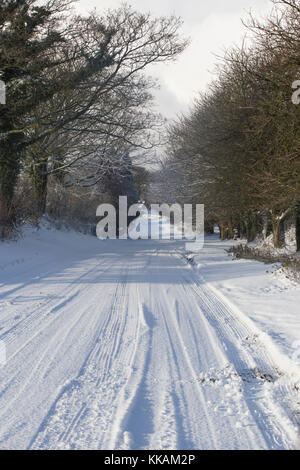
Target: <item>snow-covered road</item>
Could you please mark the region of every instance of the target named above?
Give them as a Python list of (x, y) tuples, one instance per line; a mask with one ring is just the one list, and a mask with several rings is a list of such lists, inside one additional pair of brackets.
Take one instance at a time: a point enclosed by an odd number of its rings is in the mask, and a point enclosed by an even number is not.
[(7, 347), (7, 362), (0, 369), (0, 448), (63, 449), (288, 449), (298, 446), (299, 391), (292, 376), (282, 367), (275, 347), (269, 338), (259, 340), (259, 331), (252, 321), (234, 306), (184, 258), (184, 243), (171, 241), (113, 241), (101, 242), (91, 237), (72, 235), (70, 243), (67, 233), (55, 236), (49, 231), (46, 236), (41, 233), (34, 242), (27, 238), (18, 252), (18, 244), (9, 244), (9, 255), (0, 261), (0, 338)]

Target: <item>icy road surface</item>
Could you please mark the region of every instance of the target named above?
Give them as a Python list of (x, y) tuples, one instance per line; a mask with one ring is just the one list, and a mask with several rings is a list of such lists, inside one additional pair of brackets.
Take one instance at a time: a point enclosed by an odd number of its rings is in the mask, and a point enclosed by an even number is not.
[[(91, 237), (45, 231), (1, 247), (0, 272), (0, 339), (6, 345), (7, 361), (0, 368), (0, 449), (291, 449), (298, 447), (299, 397), (298, 369), (283, 360), (270, 338), (263, 335), (249, 318), (235, 307), (186, 260), (183, 242), (165, 241), (113, 241), (101, 242)], [(213, 238), (208, 240), (205, 249), (215, 254), (224, 252)]]

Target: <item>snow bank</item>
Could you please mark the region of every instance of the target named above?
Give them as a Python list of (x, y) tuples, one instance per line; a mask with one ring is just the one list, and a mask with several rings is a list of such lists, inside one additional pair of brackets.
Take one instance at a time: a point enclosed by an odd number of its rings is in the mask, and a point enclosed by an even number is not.
[(204, 278), (206, 282), (224, 296), (230, 304), (236, 306), (237, 310), (243, 313), (244, 317), (253, 322), (261, 333), (261, 340), (271, 348), (282, 368), (288, 371), (299, 374), (300, 368), (300, 317), (299, 313), (300, 297), (300, 285), (286, 277), (284, 270), (278, 269), (278, 265), (269, 265), (253, 260), (240, 259), (234, 260), (226, 251), (235, 243), (241, 242), (221, 241), (215, 236), (208, 236), (204, 248), (200, 254), (188, 255), (193, 258), (193, 263), (200, 275)]

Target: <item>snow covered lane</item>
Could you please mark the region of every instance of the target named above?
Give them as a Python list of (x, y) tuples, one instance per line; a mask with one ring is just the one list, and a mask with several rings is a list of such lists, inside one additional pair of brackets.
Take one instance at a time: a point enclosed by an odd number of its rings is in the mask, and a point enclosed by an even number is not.
[(31, 262), (25, 278), (31, 282), (21, 281), (17, 272), (10, 271), (0, 290), (0, 340), (4, 340), (7, 348), (7, 363), (0, 370), (0, 448), (65, 449), (288, 449), (296, 448), (298, 440), (296, 399), (298, 392), (274, 359), (270, 347), (251, 341), (257, 333), (250, 322), (244, 321), (222, 296), (201, 279), (179, 254), (183, 246), (180, 242), (146, 241), (111, 241), (103, 243), (92, 239), (87, 250), (69, 250), (64, 263), (60, 260), (55, 268), (55, 252), (49, 255), (49, 270), (39, 262)]

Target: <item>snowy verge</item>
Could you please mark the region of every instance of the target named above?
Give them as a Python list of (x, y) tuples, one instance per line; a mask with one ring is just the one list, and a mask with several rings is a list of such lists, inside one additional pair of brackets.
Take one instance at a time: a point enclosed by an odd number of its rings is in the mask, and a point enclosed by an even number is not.
[(15, 240), (4, 241), (0, 242), (0, 275), (11, 270), (15, 270), (18, 265), (20, 266), (38, 262), (40, 260), (46, 262), (52, 260), (54, 256), (61, 260), (62, 255), (66, 255), (78, 250), (82, 252), (90, 252), (91, 245), (99, 246), (99, 241), (95, 237), (78, 232), (71, 229), (63, 228), (59, 230), (50, 221), (43, 220), (38, 228), (30, 224), (28, 224), (22, 227), (22, 231), (19, 238)]
[(261, 340), (268, 345), (280, 366), (286, 372), (294, 374), (300, 379), (300, 317), (299, 313), (300, 295), (300, 284), (288, 278), (284, 269), (279, 264), (267, 265), (258, 261), (246, 259), (234, 259), (228, 253), (229, 248), (241, 242), (221, 241), (215, 236), (208, 236), (203, 250), (199, 253), (191, 253), (186, 257), (199, 276), (215, 291), (230, 303), (231, 308), (235, 307), (237, 312), (250, 320), (257, 329)]

